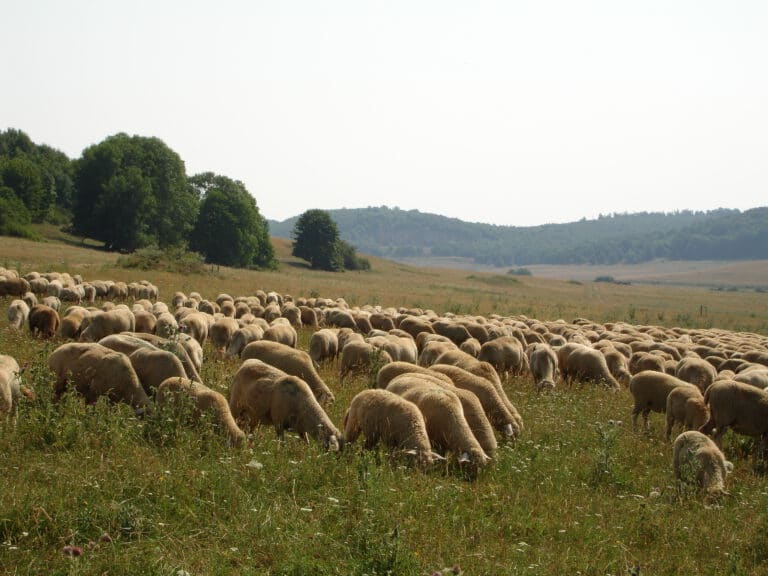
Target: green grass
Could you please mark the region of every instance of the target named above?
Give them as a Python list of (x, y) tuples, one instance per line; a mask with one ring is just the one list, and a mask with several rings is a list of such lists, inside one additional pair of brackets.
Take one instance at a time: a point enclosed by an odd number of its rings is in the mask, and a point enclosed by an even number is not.
[[(663, 440), (662, 416), (652, 414), (650, 435), (630, 430), (631, 394), (587, 385), (538, 396), (529, 377), (510, 380), (504, 386), (525, 421), (525, 431), (517, 443), (504, 445), (473, 481), (454, 465), (440, 465), (423, 474), (382, 452), (365, 453), (355, 445), (340, 455), (324, 453), (318, 443), (305, 444), (289, 433), (281, 444), (271, 429), (257, 429), (247, 446), (232, 450), (210, 420), (197, 425), (163, 412), (138, 420), (126, 406), (85, 406), (75, 397), (54, 406), (51, 400), (52, 376), (45, 365), (48, 354), (58, 345), (1, 328), (0, 353), (11, 354), (27, 367), (22, 377), (39, 397), (22, 404), (17, 425), (0, 424), (0, 574), (317, 574), (422, 575), (458, 565), (465, 574), (629, 574), (639, 566), (642, 574), (768, 574), (768, 492), (765, 477), (755, 470), (742, 439), (727, 434), (724, 449), (736, 468), (725, 484), (732, 495), (713, 503), (694, 493), (678, 493), (671, 474), (671, 445)], [(4, 238), (0, 258), (18, 263), (22, 271), (45, 268), (82, 273), (86, 278), (149, 279), (159, 286), (166, 302), (174, 290), (198, 290), (212, 299), (219, 292), (245, 294), (261, 288), (300, 295), (344, 296), (352, 305), (376, 301), (385, 306), (420, 305), (442, 312), (451, 307), (480, 314), (521, 313), (544, 320), (585, 316), (602, 322), (634, 315), (635, 321), (670, 325), (677, 321), (766, 331), (765, 308), (766, 294), (567, 283), (527, 278), (503, 286), (467, 278), (464, 272), (413, 269), (376, 260), (371, 273), (322, 274), (285, 263), (277, 273), (223, 269), (215, 276), (146, 271), (146, 275), (114, 266), (115, 256), (65, 245), (39, 244)], [(339, 384), (337, 365), (327, 365), (320, 372), (338, 399), (327, 411), (337, 426), (353, 395), (370, 384), (364, 374)], [(238, 362), (217, 357), (207, 345), (202, 375), (207, 385), (226, 393)], [(64, 546), (82, 547), (81, 557), (65, 556)], [(299, 346), (306, 350), (311, 332), (302, 329)], [(698, 316), (701, 302), (708, 304), (707, 318)]]

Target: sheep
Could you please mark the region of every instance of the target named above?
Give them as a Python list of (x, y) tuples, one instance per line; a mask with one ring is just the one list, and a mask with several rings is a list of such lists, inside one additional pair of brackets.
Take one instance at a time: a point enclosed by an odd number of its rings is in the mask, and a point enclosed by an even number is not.
[(57, 311), (50, 307), (44, 304), (39, 304), (31, 308), (28, 319), (30, 332), (42, 337), (51, 338), (57, 333), (61, 322)]
[(333, 394), (317, 372), (308, 353), (277, 342), (263, 341), (250, 342), (243, 350), (241, 356), (241, 360), (254, 359), (259, 359), (291, 375), (296, 376), (307, 383), (317, 399), (322, 404), (333, 402), (335, 398)]
[(334, 329), (323, 328), (313, 333), (309, 342), (309, 354), (316, 366), (318, 366), (327, 360), (333, 361), (337, 357), (339, 348), (338, 331)]
[(572, 351), (567, 360), (570, 376), (578, 381), (591, 381), (597, 383), (603, 383), (610, 388), (617, 389), (621, 387), (609, 370), (605, 358), (601, 352), (592, 348), (582, 347)]
[(298, 336), (294, 327), (289, 324), (275, 323), (263, 332), (263, 340), (281, 343), (295, 349), (298, 341)]
[(0, 282), (0, 296), (14, 296), (20, 298), (27, 292), (31, 290), (30, 282), (23, 278), (4, 278), (6, 279)]
[(42, 299), (41, 304), (45, 305), (57, 311), (58, 312), (61, 307), (61, 302), (59, 298), (55, 296), (47, 296)]
[(405, 338), (394, 335), (387, 334), (383, 336), (368, 337), (367, 342), (389, 354), (393, 361), (405, 361), (416, 365), (417, 357), (417, 350), (415, 342), (409, 337)]
[(79, 339), (81, 332), (83, 328), (84, 320), (90, 316), (91, 312), (87, 309), (80, 306), (71, 306), (66, 312), (61, 320), (59, 334), (62, 338), (75, 340)]
[(19, 400), (22, 394), (31, 399), (35, 397), (30, 390), (20, 384), (20, 368), (15, 358), (9, 355), (0, 354), (0, 416), (5, 416), (6, 420), (10, 422), (15, 422)]
[(345, 344), (341, 351), (341, 355), (339, 373), (339, 379), (341, 383), (346, 376), (353, 372), (368, 371), (374, 368), (378, 368), (380, 364), (387, 364), (393, 360), (389, 353), (375, 347), (370, 343), (363, 341), (352, 341)]
[(373, 328), (382, 330), (387, 331), (391, 330), (395, 328), (394, 320), (386, 314), (379, 312), (375, 312), (370, 315), (369, 320)]
[(202, 413), (208, 411), (212, 412), (215, 420), (221, 428), (227, 432), (231, 445), (238, 446), (242, 444), (246, 438), (245, 433), (240, 429), (232, 415), (227, 399), (220, 393), (209, 388), (201, 383), (178, 377), (171, 377), (162, 381), (157, 388), (155, 402), (158, 407), (177, 401), (180, 395), (190, 398), (193, 404), (195, 418), (199, 418)]
[(624, 386), (628, 386), (632, 375), (629, 370), (627, 357), (618, 350), (612, 347), (609, 348), (602, 351), (609, 371), (618, 382)]
[(477, 357), (478, 360), (489, 362), (495, 369), (499, 375), (521, 375), (529, 371), (528, 360), (525, 354), (521, 341), (514, 337), (509, 336), (494, 339), (484, 343)]
[(87, 343), (74, 342), (61, 345), (48, 356), (48, 365), (57, 377), (54, 387), (54, 399), (58, 400), (67, 389), (69, 381), (74, 385), (76, 391), (83, 396), (88, 403), (94, 403), (102, 396), (106, 396), (111, 402), (124, 401), (138, 410), (144, 410), (150, 407), (151, 402), (144, 390), (127, 356), (96, 343)]
[(705, 360), (697, 357), (685, 357), (675, 364), (675, 376), (680, 379), (695, 385), (700, 389), (702, 393), (712, 384), (717, 374), (717, 372), (713, 366)]
[(338, 451), (343, 447), (343, 438), (323, 409), (310, 388), (305, 381), (257, 359), (247, 359), (235, 373), (230, 390), (229, 406), (233, 417), (245, 430), (249, 430), (258, 424), (270, 424), (274, 426), (277, 434), (282, 439), (286, 429), (292, 429), (306, 440), (311, 436), (322, 441), (327, 449)]
[(738, 373), (731, 378), (736, 381), (741, 382), (763, 389), (768, 389), (768, 369), (751, 369)]
[(750, 385), (741, 382), (724, 380), (713, 383), (704, 394), (704, 401), (709, 407), (710, 412), (708, 421), (698, 429), (701, 433), (710, 434), (715, 428), (714, 441), (719, 444), (722, 437), (728, 428), (732, 428), (735, 433), (750, 436), (760, 436), (764, 444), (768, 432), (768, 392)]
[(729, 494), (725, 491), (725, 477), (734, 470), (732, 463), (726, 460), (721, 450), (710, 438), (698, 431), (693, 430), (681, 433), (675, 440), (673, 447), (673, 469), (676, 480), (682, 484), (693, 484), (702, 489), (710, 496), (725, 495)]
[(106, 336), (123, 332), (135, 332), (135, 317), (133, 313), (126, 308), (116, 307), (115, 309), (91, 315), (88, 325), (80, 335), (80, 342), (97, 342)]
[(459, 347), (461, 350), (477, 358), (479, 354), (481, 349), (481, 345), (480, 341), (476, 338), (472, 337), (473, 338), (468, 339), (461, 343)]
[(319, 325), (319, 320), (317, 312), (312, 308), (308, 306), (304, 305), (299, 305), (300, 317), (301, 322), (302, 326), (313, 328), (317, 328)]
[(464, 416), (471, 431), (483, 450), (488, 456), (492, 456), (498, 445), (491, 425), (477, 396), (471, 391), (455, 387), (451, 381), (443, 375), (428, 370), (422, 373), (408, 373), (395, 377), (396, 384), (391, 383), (386, 387), (390, 391), (399, 394), (412, 386), (435, 386), (449, 391), (457, 397), (461, 405)]
[(394, 379), (388, 386), (388, 391), (400, 390), (399, 396), (416, 404), (424, 417), (428, 435), (433, 446), (441, 447), (446, 450), (452, 452), (460, 463), (468, 462), (474, 466), (480, 466), (486, 464), (490, 459), (483, 450), (470, 428), (464, 415), (461, 404), (457, 396), (450, 391), (436, 386), (408, 386), (400, 389), (400, 381), (411, 378), (411, 375), (405, 374)]
[(452, 320), (442, 319), (432, 322), (432, 327), (435, 333), (448, 337), (452, 341), (458, 346), (459, 346), (466, 340), (472, 337), (472, 336), (464, 325), (461, 324)]
[(423, 415), (416, 405), (387, 390), (379, 389), (366, 389), (355, 395), (343, 417), (344, 441), (352, 444), (362, 433), (365, 437), (364, 449), (373, 449), (380, 441), (389, 448), (400, 449), (414, 453), (419, 464), (423, 466), (428, 466), (441, 457), (432, 451)]
[(647, 352), (641, 351), (633, 353), (629, 360), (629, 370), (633, 375), (643, 371), (650, 371), (665, 372), (664, 367), (664, 360), (661, 356)]
[(545, 390), (551, 390), (555, 388), (555, 381), (558, 369), (558, 363), (557, 356), (552, 348), (547, 343), (531, 343), (526, 348), (526, 354), (528, 358), (528, 364), (534, 380), (536, 389), (539, 393)]
[(239, 328), (238, 322), (233, 317), (225, 316), (216, 320), (210, 327), (208, 334), (214, 349), (218, 352), (223, 355), (225, 351), (228, 347), (234, 334)]
[(165, 311), (158, 314), (154, 332), (157, 335), (163, 338), (168, 338), (176, 334), (179, 329), (178, 323), (175, 317), (169, 311)]
[(684, 430), (697, 430), (708, 421), (708, 410), (701, 392), (697, 388), (678, 386), (672, 389), (667, 396), (666, 405), (666, 424), (665, 435), (668, 442), (671, 438), (671, 433), (673, 428), (676, 423), (681, 423)]
[(183, 319), (179, 321), (179, 330), (191, 336), (203, 347), (207, 338), (212, 316), (204, 312), (200, 311), (187, 314)]
[(662, 413), (666, 411), (668, 394), (676, 387), (680, 386), (693, 388), (698, 390), (696, 387), (673, 376), (652, 370), (636, 373), (630, 380), (629, 388), (634, 400), (634, 405), (632, 411), (632, 424), (635, 429), (638, 415), (642, 413), (646, 430), (649, 429), (648, 415), (652, 411)]
[(240, 327), (233, 333), (226, 352), (226, 356), (231, 357), (239, 357), (246, 346), (251, 342), (263, 339), (264, 330), (261, 326), (253, 324)]
[(28, 305), (24, 300), (16, 299), (11, 302), (7, 311), (7, 316), (10, 328), (16, 330), (20, 330), (27, 324), (30, 310)]
[(418, 357), (417, 362), (418, 366), (428, 367), (436, 362), (440, 355), (449, 350), (453, 350), (457, 349), (456, 345), (450, 340), (446, 339), (446, 341), (436, 341), (434, 340), (425, 342)]
[(129, 355), (129, 359), (147, 395), (151, 396), (155, 394), (161, 383), (170, 378), (174, 377), (187, 379), (187, 374), (179, 358), (170, 351), (145, 347), (140, 347)]
[(424, 332), (435, 334), (435, 330), (430, 321), (424, 318), (420, 318), (415, 316), (407, 316), (398, 323), (397, 327), (402, 330), (410, 334), (415, 339), (417, 338), (419, 333)]
[(503, 390), (499, 391), (495, 386), (484, 378), (459, 367), (445, 364), (434, 364), (428, 370), (450, 377), (455, 387), (472, 391), (478, 398), (491, 424), (505, 437), (516, 438), (521, 434), (524, 428), (523, 421), (519, 413), (509, 400)]
[(147, 333), (151, 334), (155, 333), (157, 319), (151, 312), (144, 310), (134, 312), (135, 326), (134, 331)]
[(39, 304), (37, 297), (33, 292), (29, 291), (24, 294), (21, 300), (25, 302), (30, 309), (35, 305)]

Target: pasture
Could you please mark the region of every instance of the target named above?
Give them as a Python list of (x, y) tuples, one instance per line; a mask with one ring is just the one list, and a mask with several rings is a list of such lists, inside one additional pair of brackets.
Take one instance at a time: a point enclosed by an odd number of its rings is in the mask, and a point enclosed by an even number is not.
[[(663, 416), (652, 413), (650, 433), (634, 432), (630, 424), (631, 394), (591, 384), (560, 386), (551, 394), (536, 395), (530, 376), (509, 378), (503, 386), (525, 422), (525, 432), (513, 443), (501, 444), (491, 463), (472, 480), (456, 464), (441, 464), (423, 474), (383, 451), (363, 452), (358, 442), (340, 454), (325, 453), (317, 442), (306, 444), (290, 433), (279, 443), (272, 428), (258, 428), (246, 447), (230, 448), (212, 422), (193, 423), (161, 412), (139, 420), (128, 406), (86, 405), (74, 397), (54, 406), (47, 356), (59, 343), (9, 331), (2, 320), (0, 353), (13, 355), (26, 368), (22, 380), (38, 397), (22, 403), (16, 426), (0, 424), (0, 572), (11, 574), (318, 574), (540, 574), (768, 574), (768, 480), (747, 454), (752, 442), (728, 432), (723, 449), (736, 468), (725, 484), (731, 495), (715, 501), (676, 488), (671, 472), (671, 444), (663, 439)], [(768, 294), (550, 280), (443, 269), (422, 269), (371, 258), (372, 272), (331, 274), (311, 271), (288, 255), (287, 243), (277, 243), (280, 270), (263, 272), (219, 268), (192, 274), (118, 267), (117, 256), (81, 246), (67, 237), (44, 243), (2, 238), (0, 265), (22, 272), (54, 270), (80, 274), (86, 279), (149, 280), (160, 288), (160, 299), (168, 303), (173, 292), (197, 290), (209, 299), (224, 291), (235, 296), (261, 289), (299, 296), (343, 297), (349, 304), (431, 308), (439, 314), (524, 315), (542, 320), (588, 318), (594, 321), (728, 329), (768, 334)], [(365, 374), (339, 382), (337, 364), (326, 364), (319, 373), (337, 396), (327, 413), (338, 426), (352, 397), (371, 383)], [(206, 346), (202, 375), (205, 384), (226, 394), (239, 361), (220, 357)], [(301, 329), (299, 347), (307, 351), (311, 330)], [(83, 552), (78, 557), (63, 553), (67, 545)], [(1, 298), (5, 311), (11, 298)]]

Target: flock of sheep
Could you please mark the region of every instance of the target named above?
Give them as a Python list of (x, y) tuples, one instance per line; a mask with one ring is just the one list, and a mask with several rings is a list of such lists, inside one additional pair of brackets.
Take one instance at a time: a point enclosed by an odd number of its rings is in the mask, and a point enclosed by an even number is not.
[[(525, 317), (440, 316), (431, 310), (348, 306), (342, 299), (298, 298), (260, 291), (235, 298), (223, 293), (214, 300), (176, 292), (168, 305), (158, 299), (158, 289), (149, 282), (84, 281), (65, 273), (30, 273), (22, 277), (0, 267), (0, 295), (14, 297), (8, 308), (9, 328), (67, 340), (51, 353), (47, 363), (55, 375), (54, 399), (73, 388), (90, 403), (106, 395), (111, 401), (130, 403), (140, 414), (183, 397), (190, 400), (196, 413), (210, 410), (234, 446), (242, 443), (255, 425), (272, 425), (281, 437), (287, 429), (318, 440), (329, 450), (339, 450), (362, 435), (365, 449), (381, 444), (411, 456), (420, 467), (448, 457), (475, 470), (488, 462), (501, 440), (514, 439), (524, 432), (523, 420), (502, 386), (510, 375), (531, 375), (539, 393), (553, 389), (557, 382), (593, 382), (611, 389), (627, 386), (633, 396), (632, 421), (642, 414), (647, 428), (650, 411), (665, 413), (667, 439), (678, 424), (684, 429), (673, 445), (673, 471), (679, 480), (693, 482), (710, 494), (725, 493), (725, 477), (732, 467), (718, 446), (725, 430), (759, 438), (757, 457), (764, 457), (768, 423), (768, 338), (755, 334), (610, 323), (600, 324), (585, 320), (543, 322)], [(367, 373), (372, 386), (354, 396), (343, 416), (341, 432), (323, 409), (335, 396), (318, 372), (319, 365), (337, 361), (341, 382), (352, 373)], [(217, 354), (238, 358), (242, 362), (232, 377), (228, 398), (203, 384), (200, 375), (206, 341)], [(15, 419), (20, 396), (34, 394), (19, 384), (19, 364), (10, 356), (0, 354), (0, 411)], [(305, 326), (312, 330), (307, 352), (298, 348), (298, 329)]]

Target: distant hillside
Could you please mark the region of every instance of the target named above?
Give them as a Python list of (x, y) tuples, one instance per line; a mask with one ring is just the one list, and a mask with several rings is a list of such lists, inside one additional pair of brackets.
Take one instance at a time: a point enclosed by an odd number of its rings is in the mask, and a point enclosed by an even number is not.
[[(768, 206), (745, 211), (722, 209), (705, 212), (695, 212), (614, 214), (566, 224), (552, 224), (530, 227), (510, 227), (466, 222), (433, 214), (382, 207), (370, 207), (361, 209), (327, 210), (338, 226), (342, 238), (353, 245), (362, 253), (394, 259), (407, 257), (434, 256), (471, 258), (478, 263), (501, 267), (540, 264), (596, 264), (639, 263), (661, 258), (675, 260), (735, 260), (768, 259)], [(298, 216), (281, 222), (269, 221), (271, 235), (288, 238)]]

